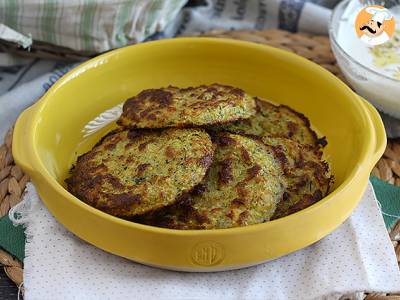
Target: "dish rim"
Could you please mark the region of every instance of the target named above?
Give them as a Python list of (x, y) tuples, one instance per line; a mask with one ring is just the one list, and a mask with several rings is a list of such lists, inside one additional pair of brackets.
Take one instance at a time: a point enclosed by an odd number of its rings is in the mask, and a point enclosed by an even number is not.
[[(90, 214), (96, 215), (107, 222), (111, 222), (134, 229), (162, 235), (207, 237), (211, 237), (252, 233), (272, 227), (279, 226), (288, 220), (299, 217), (328, 204), (335, 197), (346, 189), (350, 188), (353, 180), (369, 166), (374, 152), (376, 138), (372, 133), (374, 129), (370, 115), (362, 101), (350, 88), (328, 71), (316, 64), (302, 57), (287, 51), (264, 45), (243, 41), (222, 38), (190, 37), (159, 40), (130, 46), (108, 52), (83, 63), (70, 71), (54, 84), (38, 102), (27, 110), (32, 110), (29, 123), (33, 126), (29, 126), (30, 149), (33, 154), (30, 158), (30, 168), (33, 173), (38, 175), (48, 185), (62, 197)], [(340, 185), (319, 201), (307, 208), (282, 218), (258, 224), (224, 229), (200, 230), (184, 230), (164, 228), (140, 224), (113, 216), (92, 207), (70, 193), (50, 174), (40, 158), (37, 148), (36, 129), (41, 113), (45, 108), (47, 103), (62, 86), (82, 73), (107, 61), (112, 57), (136, 47), (144, 48), (164, 45), (172, 43), (198, 43), (225, 44), (229, 46), (240, 46), (245, 48), (259, 50), (277, 54), (287, 60), (312, 70), (336, 87), (346, 93), (349, 99), (357, 107), (364, 124), (363, 126), (367, 126), (365, 131), (366, 137), (365, 146), (360, 150), (359, 161)]]

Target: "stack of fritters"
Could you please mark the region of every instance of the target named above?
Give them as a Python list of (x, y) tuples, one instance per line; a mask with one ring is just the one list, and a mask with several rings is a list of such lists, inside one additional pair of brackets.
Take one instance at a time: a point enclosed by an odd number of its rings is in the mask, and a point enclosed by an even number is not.
[(79, 157), (66, 182), (70, 191), (86, 203), (110, 214), (150, 225), (179, 229), (206, 229), (227, 228), (255, 224), (282, 217), (305, 208), (323, 198), (328, 192), (331, 181), (328, 164), (322, 160), (322, 149), (326, 143), (325, 139), (319, 139), (311, 128), (307, 118), (286, 106), (279, 106), (251, 97), (238, 88), (217, 84), (206, 86), (183, 88), (171, 87), (145, 90), (125, 102), (122, 115), (118, 121), (120, 127), (107, 135), (89, 152)]

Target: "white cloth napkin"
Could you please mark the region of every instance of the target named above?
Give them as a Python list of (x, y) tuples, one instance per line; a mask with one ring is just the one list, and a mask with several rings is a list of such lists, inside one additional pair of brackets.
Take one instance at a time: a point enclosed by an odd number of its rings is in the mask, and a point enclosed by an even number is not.
[(320, 241), (306, 248), (286, 256), (258, 266), (240, 270), (215, 273), (189, 273), (168, 271), (145, 266), (105, 252), (79, 239), (58, 223), (41, 202), (32, 184), (28, 184), (27, 192), (23, 201), (10, 214), (20, 214), (20, 219), (13, 222), (22, 223), (26, 226), (27, 241), (24, 268), (25, 300), (86, 299), (259, 299), (338, 299), (341, 294), (364, 291), (400, 292), (400, 274), (393, 248), (387, 234), (371, 184), (367, 189), (361, 202), (350, 218), (335, 231)]

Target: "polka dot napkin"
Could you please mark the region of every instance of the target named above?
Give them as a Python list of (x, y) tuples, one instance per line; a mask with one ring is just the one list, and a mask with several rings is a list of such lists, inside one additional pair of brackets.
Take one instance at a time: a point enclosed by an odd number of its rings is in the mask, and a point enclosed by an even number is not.
[(145, 266), (107, 253), (81, 240), (68, 231), (54, 219), (39, 199), (33, 186), (30, 183), (23, 204), (18, 207), (23, 217), (18, 221), (24, 223), (26, 227), (27, 241), (24, 265), (25, 300), (68, 299), (222, 299), (338, 299), (341, 294), (359, 291), (375, 291), (400, 292), (400, 274), (393, 248), (386, 231), (371, 185), (368, 186), (363, 199), (350, 218), (335, 231), (320, 241), (306, 248), (281, 258), (258, 266), (240, 270), (215, 273), (188, 273), (168, 271)]

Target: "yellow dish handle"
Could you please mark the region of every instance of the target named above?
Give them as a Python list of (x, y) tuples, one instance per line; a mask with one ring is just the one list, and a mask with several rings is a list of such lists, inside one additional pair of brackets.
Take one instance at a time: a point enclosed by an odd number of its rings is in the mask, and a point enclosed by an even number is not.
[(378, 112), (375, 107), (366, 100), (360, 97), (366, 107), (374, 127), (375, 143), (375, 148), (371, 158), (371, 171), (374, 166), (379, 160), (382, 156), (385, 150), (387, 144), (387, 140), (385, 128), (381, 118)]
[(33, 105), (22, 112), (18, 118), (14, 128), (13, 135), (12, 152), (15, 162), (27, 173), (32, 177), (34, 170), (31, 164), (32, 157), (33, 156), (29, 154), (33, 151), (32, 147), (33, 143), (33, 136), (32, 125), (33, 127), (32, 119), (33, 113), (35, 110), (34, 105)]

